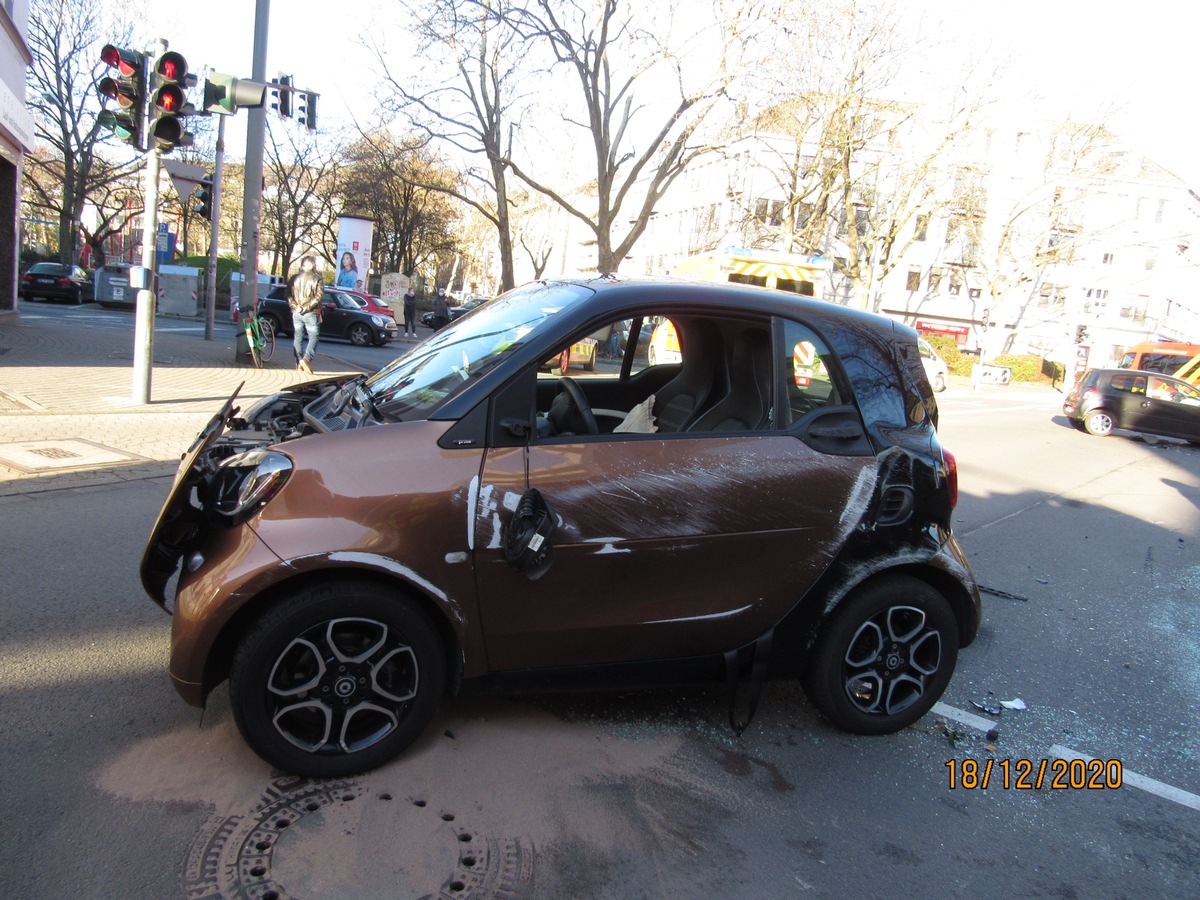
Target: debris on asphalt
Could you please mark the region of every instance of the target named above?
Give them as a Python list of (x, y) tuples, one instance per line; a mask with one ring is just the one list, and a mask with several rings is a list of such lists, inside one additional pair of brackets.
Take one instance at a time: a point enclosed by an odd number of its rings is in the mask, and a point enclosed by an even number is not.
[(984, 712), (995, 717), (1001, 715), (1002, 710), (997, 701), (990, 699), (983, 701), (972, 701), (972, 705)]
[(1013, 710), (1023, 710), (1027, 709), (1027, 706), (1023, 700), (1019, 698), (1015, 698), (1013, 699), (1000, 701), (1000, 705), (1006, 709)]
[[(999, 738), (999, 732), (997, 728), (992, 728), (987, 731), (986, 735), (986, 739), (990, 742), (996, 742)], [(994, 749), (994, 747), (990, 747), (990, 749)]]
[(957, 744), (961, 737), (960, 733), (955, 729), (948, 726), (944, 721), (939, 719), (934, 724), (934, 731), (946, 737), (952, 747), (957, 747)]

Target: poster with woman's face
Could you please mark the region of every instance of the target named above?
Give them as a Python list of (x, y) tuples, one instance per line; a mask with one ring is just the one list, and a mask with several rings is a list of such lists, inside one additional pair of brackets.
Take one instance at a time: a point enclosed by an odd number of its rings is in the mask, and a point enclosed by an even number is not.
[(361, 291), (367, 291), (370, 257), (374, 224), (372, 220), (349, 216), (344, 216), (339, 218), (339, 231), (338, 250), (334, 276), (334, 286)]

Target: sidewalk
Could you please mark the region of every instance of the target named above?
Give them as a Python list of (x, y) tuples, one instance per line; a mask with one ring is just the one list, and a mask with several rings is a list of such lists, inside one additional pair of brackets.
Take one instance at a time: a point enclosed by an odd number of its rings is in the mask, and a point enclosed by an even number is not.
[[(211, 342), (194, 333), (182, 334), (171, 331), (177, 320), (157, 319), (149, 404), (133, 402), (133, 329), (87, 328), (68, 320), (25, 318), (0, 322), (0, 497), (131, 480), (173, 475), (182, 452), (240, 383), (239, 401), (243, 408), (258, 399), (305, 379), (293, 366), (290, 345), (285, 341), (277, 346), (274, 358), (261, 369), (235, 359), (234, 337), (226, 328)], [(313, 365), (318, 375), (365, 371), (360, 367), (337, 358), (338, 344), (322, 344)], [(405, 342), (395, 344), (398, 353)]]

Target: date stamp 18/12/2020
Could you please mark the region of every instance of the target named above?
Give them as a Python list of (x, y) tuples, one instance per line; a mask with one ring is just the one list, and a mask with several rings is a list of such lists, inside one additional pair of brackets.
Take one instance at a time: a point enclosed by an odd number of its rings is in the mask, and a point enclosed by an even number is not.
[(986, 790), (991, 788), (1027, 790), (1100, 790), (1121, 788), (1123, 781), (1123, 766), (1120, 760), (1082, 759), (987, 759), (982, 761), (968, 758), (961, 760), (951, 759), (946, 762), (950, 790)]

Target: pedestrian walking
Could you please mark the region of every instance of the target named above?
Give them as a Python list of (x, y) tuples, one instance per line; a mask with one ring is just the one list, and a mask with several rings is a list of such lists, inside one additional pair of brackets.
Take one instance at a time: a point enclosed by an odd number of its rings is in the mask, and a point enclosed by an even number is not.
[(407, 291), (403, 299), (403, 316), (405, 336), (416, 336), (416, 292), (414, 288), (410, 287)]
[(288, 301), (292, 314), (294, 338), (293, 348), (299, 370), (309, 375), (313, 374), (312, 362), (318, 341), (322, 317), (321, 308), (324, 286), (323, 280), (316, 270), (316, 261), (314, 256), (304, 256), (301, 261), (301, 271), (291, 280), (288, 295)]

